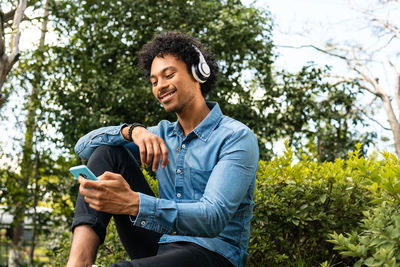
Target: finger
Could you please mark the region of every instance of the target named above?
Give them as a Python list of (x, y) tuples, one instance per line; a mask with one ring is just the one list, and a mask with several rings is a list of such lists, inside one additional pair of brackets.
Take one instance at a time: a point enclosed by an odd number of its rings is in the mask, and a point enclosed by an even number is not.
[(79, 182), (83, 190), (84, 189), (86, 190), (80, 194), (82, 194), (88, 195), (87, 191), (92, 191), (96, 190), (101, 191), (101, 185), (98, 181), (94, 181), (89, 179), (83, 178), (81, 175), (79, 178)]
[(94, 210), (101, 211), (102, 211), (100, 207), (97, 205), (90, 203), (88, 203), (90, 208)]
[(85, 188), (93, 188), (94, 185), (92, 185), (97, 183), (98, 182), (88, 179), (85, 178), (80, 175), (78, 180), (81, 186)]
[(146, 164), (146, 147), (144, 143), (140, 143), (142, 144), (138, 144), (139, 148), (140, 156), (140, 161), (144, 164)]
[(99, 203), (100, 205), (99, 201), (93, 198), (87, 197), (85, 197), (84, 200), (87, 204), (88, 202), (89, 207), (91, 207), (91, 208), (96, 210), (100, 210)]
[(166, 146), (164, 142), (163, 141), (160, 145), (162, 158), (161, 167), (164, 168), (165, 168), (168, 163), (169, 163), (168, 152), (167, 146)]
[(153, 143), (154, 152), (153, 163), (152, 169), (154, 172), (157, 171), (160, 161), (161, 157), (161, 153), (160, 144), (158, 142), (154, 142), (156, 143)]
[(89, 203), (93, 203), (93, 202), (97, 201), (97, 198), (94, 192), (94, 190), (87, 189), (83, 189), (85, 190), (85, 195), (83, 195), (84, 197), (85, 202)]
[(79, 192), (82, 196), (90, 198), (95, 198), (98, 191), (94, 190), (90, 188), (85, 188), (85, 187), (81, 185), (79, 188)]
[(103, 174), (98, 177), (99, 181), (114, 180), (121, 180), (119, 179), (123, 177), (120, 174), (111, 172), (109, 171), (105, 171)]
[(152, 143), (148, 143), (150, 144), (146, 144), (147, 155), (146, 156), (146, 166), (150, 166), (151, 162), (152, 164), (154, 152)]

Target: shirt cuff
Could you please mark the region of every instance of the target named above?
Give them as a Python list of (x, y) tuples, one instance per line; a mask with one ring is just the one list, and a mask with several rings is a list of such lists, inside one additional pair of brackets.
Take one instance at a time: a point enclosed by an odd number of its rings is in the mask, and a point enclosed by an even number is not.
[(173, 233), (173, 228), (172, 224), (168, 223), (168, 224), (162, 222), (157, 216), (157, 209), (160, 199), (139, 192), (139, 211), (136, 217), (130, 215), (130, 219), (134, 226), (135, 226), (151, 230), (160, 233)]
[(129, 141), (125, 139), (122, 133), (122, 128), (126, 126), (128, 126), (128, 124), (126, 123), (124, 123), (118, 126), (119, 128), (119, 134), (122, 139), (126, 141)]

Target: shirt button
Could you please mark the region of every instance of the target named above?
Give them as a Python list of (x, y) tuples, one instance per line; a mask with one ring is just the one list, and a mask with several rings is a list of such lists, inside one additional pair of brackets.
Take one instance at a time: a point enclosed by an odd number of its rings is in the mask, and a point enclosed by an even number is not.
[(99, 137), (98, 140), (101, 141), (102, 141), (102, 137)]
[(141, 221), (140, 223), (143, 227), (146, 223), (145, 221)]
[(177, 169), (177, 173), (180, 174), (181, 173), (181, 169)]
[(177, 193), (178, 194), (176, 195), (179, 199), (181, 197), (181, 193)]
[(186, 147), (185, 144), (182, 144), (182, 148), (184, 149)]

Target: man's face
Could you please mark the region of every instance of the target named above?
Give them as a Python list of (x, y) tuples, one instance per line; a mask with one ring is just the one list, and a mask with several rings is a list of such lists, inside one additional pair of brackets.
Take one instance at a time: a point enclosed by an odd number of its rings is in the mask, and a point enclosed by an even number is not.
[(150, 73), (150, 81), (152, 85), (153, 94), (164, 107), (166, 111), (170, 112), (181, 113), (195, 101), (200, 97), (202, 98), (200, 87), (200, 84), (194, 79), (192, 75), (188, 73), (186, 64), (176, 56), (167, 54), (162, 57), (155, 57), (152, 63)]

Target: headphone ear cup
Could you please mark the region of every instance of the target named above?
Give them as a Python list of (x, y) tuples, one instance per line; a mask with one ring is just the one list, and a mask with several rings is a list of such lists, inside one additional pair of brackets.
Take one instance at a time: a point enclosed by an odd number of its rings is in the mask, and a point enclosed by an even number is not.
[(191, 67), (193, 77), (200, 83), (203, 83), (207, 81), (207, 80), (210, 76), (210, 68), (207, 63), (203, 55), (199, 49), (195, 46), (193, 44), (193, 47), (197, 52), (199, 56), (199, 62), (197, 65), (195, 64), (194, 63)]
[(204, 77), (199, 70), (197, 65), (193, 64), (191, 68), (192, 74), (195, 79), (196, 80), (200, 83), (202, 83), (206, 82), (206, 81), (208, 77)]

